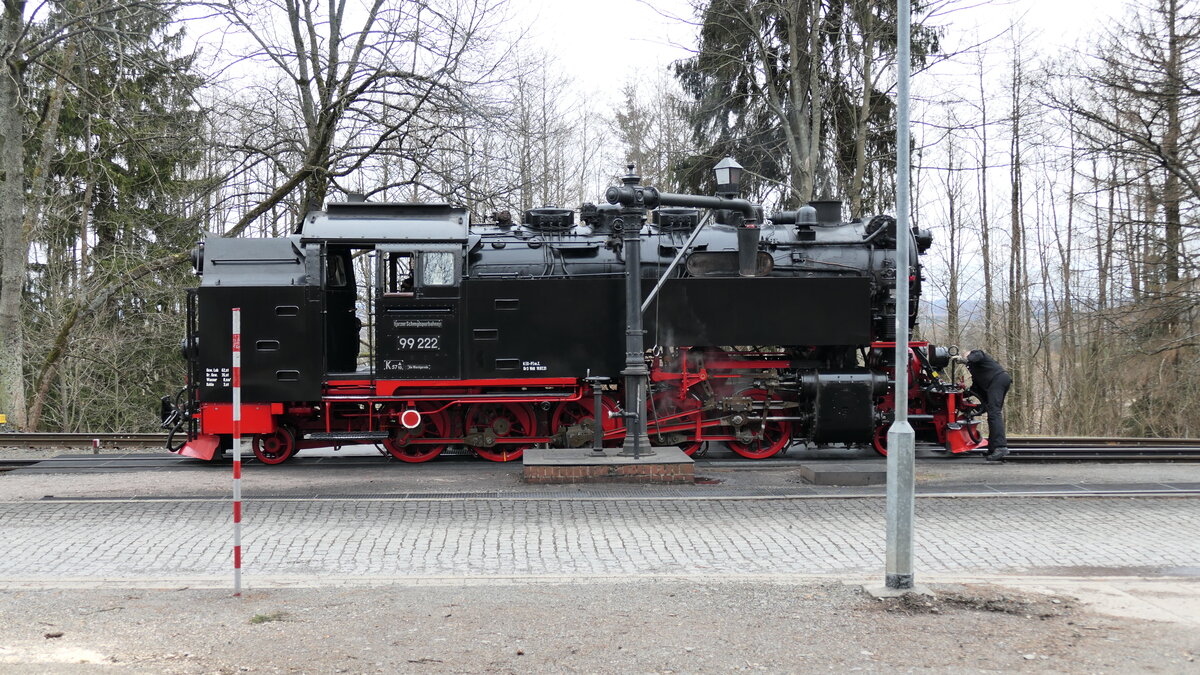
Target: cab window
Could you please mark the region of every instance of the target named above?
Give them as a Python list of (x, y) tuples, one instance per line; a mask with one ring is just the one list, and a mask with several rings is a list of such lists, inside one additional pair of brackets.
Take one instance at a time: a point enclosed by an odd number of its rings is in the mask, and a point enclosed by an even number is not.
[(421, 281), (423, 286), (446, 286), (453, 285), (455, 281), (455, 272), (454, 253), (446, 251), (435, 251), (422, 253), (422, 270)]

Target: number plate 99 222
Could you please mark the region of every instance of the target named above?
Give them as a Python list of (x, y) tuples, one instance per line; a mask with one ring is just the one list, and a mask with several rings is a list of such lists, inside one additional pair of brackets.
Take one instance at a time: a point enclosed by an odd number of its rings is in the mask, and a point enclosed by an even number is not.
[(431, 336), (429, 337), (401, 337), (397, 339), (397, 345), (400, 350), (424, 350), (435, 351), (439, 349), (439, 336)]

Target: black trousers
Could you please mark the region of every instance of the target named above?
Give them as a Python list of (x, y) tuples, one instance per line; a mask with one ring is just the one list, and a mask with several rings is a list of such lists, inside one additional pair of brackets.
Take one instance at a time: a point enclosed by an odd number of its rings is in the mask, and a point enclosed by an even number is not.
[(1006, 372), (994, 378), (985, 390), (975, 390), (978, 396), (985, 407), (989, 429), (988, 450), (1007, 446), (1003, 408), (1005, 398), (1013, 380)]

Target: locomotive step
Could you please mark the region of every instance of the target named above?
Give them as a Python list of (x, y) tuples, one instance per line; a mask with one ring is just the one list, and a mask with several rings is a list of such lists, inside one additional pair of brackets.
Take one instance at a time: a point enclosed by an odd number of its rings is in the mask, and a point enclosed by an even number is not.
[(320, 432), (310, 433), (306, 435), (306, 440), (323, 441), (331, 441), (386, 440), (390, 434), (386, 431), (350, 431), (346, 432)]

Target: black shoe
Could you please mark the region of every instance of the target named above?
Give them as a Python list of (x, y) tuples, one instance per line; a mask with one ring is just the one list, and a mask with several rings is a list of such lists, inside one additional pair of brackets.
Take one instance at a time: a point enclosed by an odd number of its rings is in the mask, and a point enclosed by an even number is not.
[(995, 462), (1002, 461), (1008, 453), (1008, 449), (1005, 447), (998, 447), (984, 454), (987, 461)]

